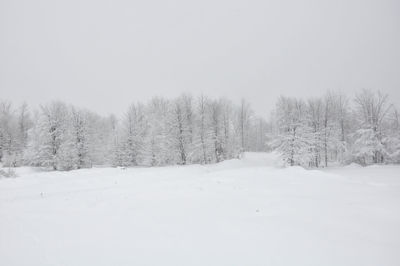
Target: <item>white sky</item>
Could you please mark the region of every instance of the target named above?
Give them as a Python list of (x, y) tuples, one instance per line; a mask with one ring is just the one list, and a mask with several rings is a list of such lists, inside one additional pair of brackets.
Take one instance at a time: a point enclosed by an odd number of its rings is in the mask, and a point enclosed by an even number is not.
[(18, 103), (25, 101), (32, 105), (58, 99), (105, 114), (124, 112), (131, 102), (147, 100), (153, 96), (167, 96), (172, 97), (184, 92), (196, 95), (203, 93), (210, 96), (225, 96), (237, 102), (243, 96), (251, 103), (258, 114), (267, 116), (279, 95), (305, 96), (320, 96), (327, 89), (337, 89), (350, 94), (361, 88), (379, 89), (390, 94), (393, 102), (400, 105), (400, 0), (390, 0), (281, 1), (223, 0), (181, 1), (151, 0), (142, 1), (100, 0), (37, 1), (27, 0), (0, 0), (0, 98)]

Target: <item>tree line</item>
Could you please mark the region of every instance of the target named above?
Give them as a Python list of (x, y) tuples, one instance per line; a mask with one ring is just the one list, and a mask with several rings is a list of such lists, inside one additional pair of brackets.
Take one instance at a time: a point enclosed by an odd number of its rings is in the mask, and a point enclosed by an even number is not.
[(131, 166), (157, 166), (179, 164), (183, 165), (196, 163), (205, 164), (218, 162), (228, 159), (240, 157), (243, 151), (266, 151), (267, 121), (256, 116), (247, 102), (243, 100), (238, 106), (226, 99), (213, 99), (203, 96), (195, 98), (189, 95), (182, 95), (172, 100), (156, 97), (145, 103), (133, 103), (120, 119), (113, 115), (103, 117), (93, 112), (57, 101), (46, 104), (35, 110), (30, 111), (26, 103), (15, 108), (9, 101), (0, 101), (0, 163), (4, 166), (18, 166), (25, 165), (51, 168), (55, 170), (68, 170), (92, 167), (94, 165)]
[(395, 106), (390, 104), (388, 96), (378, 91), (364, 90), (358, 92), (352, 100), (342, 93), (329, 91), (321, 98), (311, 98), (306, 100), (289, 97), (279, 97), (270, 122), (272, 130), (269, 134), (269, 146), (279, 152), (287, 165), (298, 165), (308, 167), (325, 167), (333, 163), (348, 164), (353, 162), (363, 165), (386, 163), (400, 163), (400, 126), (399, 113)]
[(280, 96), (268, 121), (255, 115), (249, 103), (243, 100), (237, 105), (224, 98), (212, 99), (205, 96), (195, 97), (188, 95), (182, 95), (174, 99), (156, 97), (145, 103), (133, 103), (122, 116), (101, 116), (93, 112), (57, 101), (46, 104), (31, 111), (26, 103), (15, 107), (8, 101), (0, 101), (0, 165), (13, 167), (26, 165), (51, 168), (55, 170), (68, 170), (93, 167), (93, 165), (130, 166), (158, 166), (179, 164), (183, 165), (196, 163), (203, 164), (214, 163), (233, 158), (239, 158), (244, 151), (277, 151), (286, 165), (298, 165), (306, 167), (324, 167), (334, 164), (348, 164), (354, 162), (364, 165), (379, 163), (400, 163), (400, 127), (399, 114), (396, 108), (390, 104), (388, 96), (371, 90), (362, 90), (352, 99), (341, 93), (329, 91), (322, 97), (306, 99)]

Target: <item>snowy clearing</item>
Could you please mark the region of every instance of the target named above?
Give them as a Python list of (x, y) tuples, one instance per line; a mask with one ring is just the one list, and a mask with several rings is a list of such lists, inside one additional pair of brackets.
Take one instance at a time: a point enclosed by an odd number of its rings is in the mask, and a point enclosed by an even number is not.
[(132, 169), (100, 168), (62, 172), (37, 172), (22, 168), (18, 178), (0, 179), (0, 265), (75, 265), (203, 265), (335, 265), (382, 265), (389, 266), (400, 265), (400, 166), (383, 166), (330, 168), (323, 170), (307, 170), (297, 167), (282, 169), (274, 155), (269, 154), (247, 153), (243, 160), (229, 160), (216, 165), (202, 166), (198, 165)]

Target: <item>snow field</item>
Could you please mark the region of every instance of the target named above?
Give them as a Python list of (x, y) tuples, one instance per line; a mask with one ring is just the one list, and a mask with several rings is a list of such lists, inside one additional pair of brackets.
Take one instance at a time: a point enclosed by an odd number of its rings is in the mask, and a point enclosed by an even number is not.
[(68, 172), (36, 172), (25, 169), (17, 179), (0, 179), (0, 265), (213, 265), (386, 265), (400, 265), (400, 166), (387, 166), (330, 168), (323, 170), (306, 170), (300, 167), (280, 168), (278, 159), (272, 154), (247, 153), (243, 159), (226, 161), (216, 165), (199, 165), (152, 168), (100, 168), (79, 170)]

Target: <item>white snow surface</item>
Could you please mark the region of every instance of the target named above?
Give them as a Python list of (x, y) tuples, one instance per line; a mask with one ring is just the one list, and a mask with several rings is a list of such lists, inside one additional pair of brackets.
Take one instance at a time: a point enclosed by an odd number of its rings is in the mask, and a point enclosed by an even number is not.
[(0, 178), (0, 265), (8, 266), (17, 265), (66, 265), (70, 266), (107, 265), (208, 265), (246, 266), (259, 265), (332, 265), (336, 266), (355, 265), (400, 265), (400, 166), (388, 166), (328, 168), (324, 170), (306, 170), (300, 167), (280, 168), (275, 154), (247, 153), (243, 159), (226, 161), (216, 165), (202, 166), (198, 165), (151, 168), (99, 168), (79, 170), (68, 172), (40, 172), (21, 169), (17, 178)]

